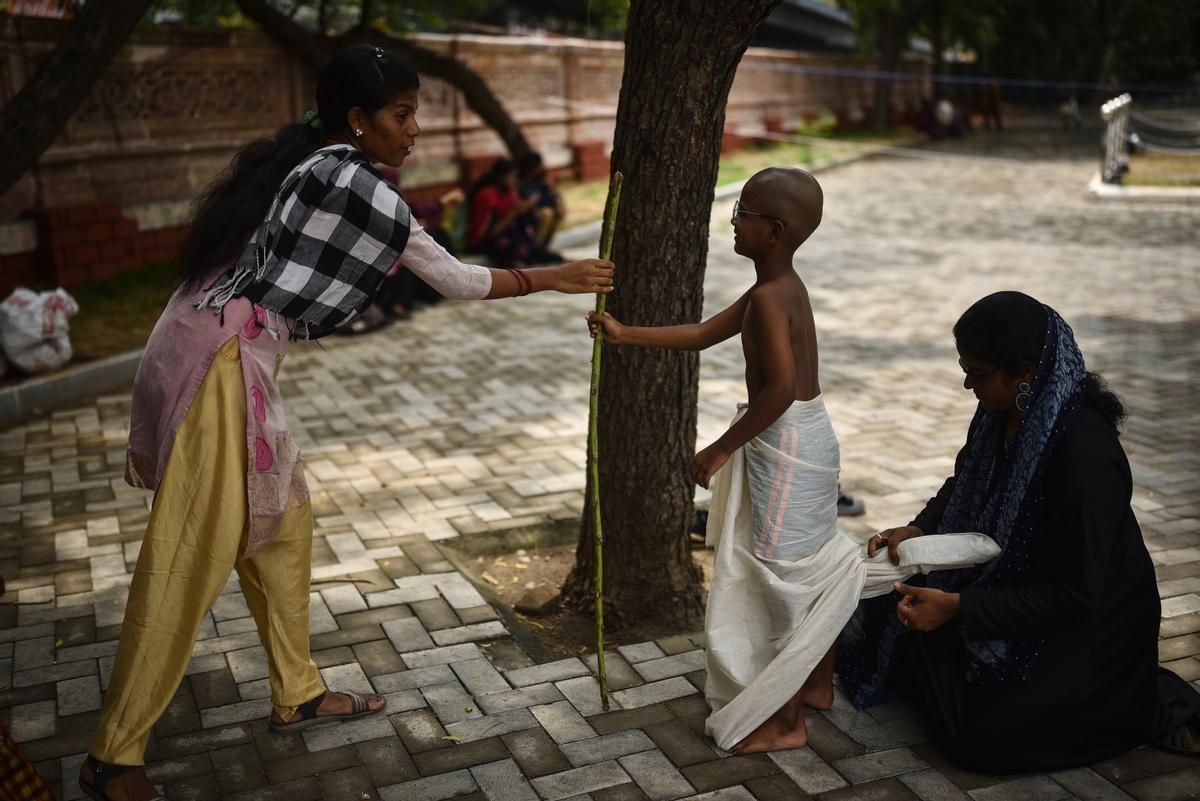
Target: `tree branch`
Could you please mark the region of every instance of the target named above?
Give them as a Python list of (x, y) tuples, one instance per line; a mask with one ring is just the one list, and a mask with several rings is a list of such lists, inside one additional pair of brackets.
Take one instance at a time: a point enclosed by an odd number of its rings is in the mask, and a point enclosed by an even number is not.
[[(366, 25), (360, 25), (337, 39), (312, 33), (278, 11), (266, 0), (237, 0), (238, 6), (246, 16), (258, 24), (286, 48), (295, 53), (314, 71), (319, 70), (336, 52), (344, 47), (358, 44), (367, 44), (384, 47), (398, 54), (420, 73), (446, 81), (461, 92), (468, 107), (496, 132), (515, 159), (533, 151), (522, 130), (481, 76), (462, 61), (407, 40), (393, 36)], [(365, 15), (371, 4), (366, 0), (361, 7)]]
[(6, 155), (0, 162), (0, 194), (11, 187), (27, 169), (31, 168), (49, 147), (96, 83), (146, 12), (152, 0), (125, 0), (119, 3), (90, 2), (83, 5), (66, 35), (21, 88), (17, 95), (0, 109), (0, 151)]

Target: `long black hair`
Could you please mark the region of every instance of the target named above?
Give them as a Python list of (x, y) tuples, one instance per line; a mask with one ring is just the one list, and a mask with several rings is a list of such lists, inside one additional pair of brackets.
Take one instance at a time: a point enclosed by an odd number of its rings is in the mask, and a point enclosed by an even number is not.
[(414, 70), (393, 53), (365, 45), (348, 48), (333, 58), (318, 74), (316, 91), (317, 121), (288, 124), (278, 129), (272, 138), (254, 141), (236, 155), (228, 168), (213, 181), (193, 203), (189, 231), (181, 245), (176, 262), (177, 281), (181, 287), (196, 288), (217, 268), (235, 259), (264, 218), (282, 182), (292, 169), (325, 143), (328, 136), (350, 133), (349, 111), (356, 106), (369, 115), (395, 101), (402, 94), (419, 88), (419, 77)]
[[(1002, 291), (986, 296), (969, 307), (954, 325), (953, 331), (958, 351), (986, 362), (1013, 377), (1038, 366), (1045, 340), (1048, 318), (1042, 303), (1020, 292)], [(1108, 387), (1099, 373), (1086, 372), (1081, 402), (1096, 409), (1112, 427), (1117, 428), (1126, 416), (1122, 401)]]

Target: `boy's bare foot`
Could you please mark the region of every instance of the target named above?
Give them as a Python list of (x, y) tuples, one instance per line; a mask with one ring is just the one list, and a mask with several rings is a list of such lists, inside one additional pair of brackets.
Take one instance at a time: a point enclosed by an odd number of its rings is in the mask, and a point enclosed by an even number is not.
[(812, 687), (806, 686), (802, 688), (801, 694), (801, 698), (804, 705), (820, 710), (827, 710), (832, 708), (834, 700), (834, 693), (832, 683), (825, 687)]
[(732, 748), (731, 753), (739, 755), (802, 748), (807, 744), (807, 730), (802, 711), (798, 711), (794, 716), (790, 714), (789, 704), (775, 713), (752, 733)]

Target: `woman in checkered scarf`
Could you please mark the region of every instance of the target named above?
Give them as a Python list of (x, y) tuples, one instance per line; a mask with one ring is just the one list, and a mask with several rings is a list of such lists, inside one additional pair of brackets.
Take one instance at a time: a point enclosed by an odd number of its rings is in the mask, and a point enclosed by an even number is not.
[(418, 74), (393, 54), (364, 45), (340, 53), (318, 76), (316, 114), (244, 149), (198, 201), (177, 261), (180, 285), (150, 336), (135, 379), (126, 479), (156, 494), (135, 570), (100, 725), (80, 775), (81, 789), (92, 798), (137, 801), (159, 797), (141, 767), (151, 727), (171, 702), (211, 608), (235, 568), (262, 641), (273, 707), (268, 728), (291, 733), (313, 725), (377, 714), (387, 705), (383, 697), (327, 691), (308, 650), (312, 509), (297, 447), (288, 431), (276, 378), (290, 340), (319, 338), (348, 323), (370, 305), (384, 278), (398, 260), (446, 297), (464, 299), (505, 298), (545, 289), (574, 294), (612, 291), (613, 264), (595, 258), (537, 269), (496, 270), (460, 263), (437, 244), (412, 217), (404, 199), (373, 165), (402, 166), (418, 138)]

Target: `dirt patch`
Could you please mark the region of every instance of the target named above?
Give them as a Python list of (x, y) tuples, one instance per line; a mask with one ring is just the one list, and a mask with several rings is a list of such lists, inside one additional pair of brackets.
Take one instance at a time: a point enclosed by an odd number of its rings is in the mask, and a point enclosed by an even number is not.
[[(575, 544), (522, 549), (509, 553), (471, 556), (464, 559), (479, 581), (488, 585), (508, 607), (514, 607), (526, 592), (541, 585), (559, 588), (574, 565)], [(545, 649), (556, 657), (577, 656), (595, 649), (594, 618), (590, 615), (560, 608), (550, 614), (534, 617), (517, 613), (517, 617), (530, 633)], [(681, 633), (677, 630), (650, 624), (613, 632), (606, 630), (606, 646), (613, 647)], [(703, 573), (703, 590), (706, 596), (714, 560), (714, 550), (702, 549), (691, 552)]]

